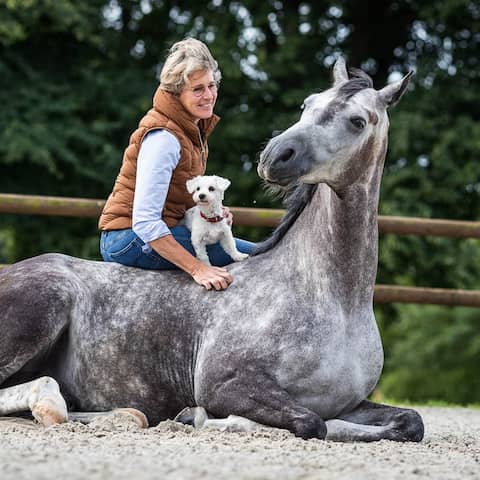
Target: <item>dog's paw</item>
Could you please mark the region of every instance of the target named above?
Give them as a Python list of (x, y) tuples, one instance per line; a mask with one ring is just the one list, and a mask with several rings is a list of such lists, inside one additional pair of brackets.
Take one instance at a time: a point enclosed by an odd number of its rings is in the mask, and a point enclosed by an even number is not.
[(244, 260), (250, 256), (247, 254), (238, 252), (237, 254), (232, 257), (235, 262), (243, 261)]

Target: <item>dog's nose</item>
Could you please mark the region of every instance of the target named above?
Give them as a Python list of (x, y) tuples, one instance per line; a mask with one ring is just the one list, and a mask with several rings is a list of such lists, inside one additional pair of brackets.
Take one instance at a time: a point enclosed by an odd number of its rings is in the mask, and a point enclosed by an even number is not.
[(199, 194), (199, 198), (200, 200), (204, 200), (206, 196), (206, 195), (202, 193), (203, 194)]

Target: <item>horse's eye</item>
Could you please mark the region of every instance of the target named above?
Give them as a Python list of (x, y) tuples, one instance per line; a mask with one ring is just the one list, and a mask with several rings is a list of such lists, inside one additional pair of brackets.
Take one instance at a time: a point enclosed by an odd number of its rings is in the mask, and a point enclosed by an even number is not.
[(351, 123), (356, 129), (360, 130), (364, 129), (366, 125), (366, 122), (364, 118), (357, 116), (353, 116), (349, 118)]
[(216, 189), (214, 187), (210, 186), (209, 189), (210, 192), (212, 192)]

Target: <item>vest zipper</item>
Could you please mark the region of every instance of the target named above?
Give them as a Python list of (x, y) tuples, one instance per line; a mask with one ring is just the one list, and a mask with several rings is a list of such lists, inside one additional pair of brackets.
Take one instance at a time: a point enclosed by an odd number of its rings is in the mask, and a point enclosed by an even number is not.
[(198, 137), (200, 142), (201, 148), (201, 159), (203, 164), (207, 163), (206, 162), (205, 153), (205, 148), (201, 133), (200, 128), (198, 128)]

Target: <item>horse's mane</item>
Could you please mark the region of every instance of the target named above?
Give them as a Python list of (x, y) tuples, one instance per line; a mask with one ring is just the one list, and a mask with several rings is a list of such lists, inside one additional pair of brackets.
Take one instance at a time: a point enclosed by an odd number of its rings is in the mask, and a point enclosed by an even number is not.
[[(257, 245), (251, 254), (253, 256), (263, 253), (271, 249), (278, 244), (299, 216), (311, 199), (316, 190), (317, 185), (298, 184), (283, 192), (286, 212), (281, 221), (270, 237)], [(371, 77), (361, 70), (352, 68), (349, 71), (350, 79), (339, 87), (338, 95), (347, 100), (360, 91), (369, 88), (373, 88), (373, 83)]]
[(338, 93), (341, 96), (346, 99), (350, 98), (361, 90), (369, 88), (373, 88), (373, 82), (370, 76), (361, 70), (356, 68), (350, 68), (348, 72), (349, 72), (349, 80), (340, 86)]
[(286, 208), (286, 212), (280, 223), (269, 238), (258, 244), (256, 246), (251, 254), (253, 256), (263, 253), (271, 249), (278, 244), (310, 201), (317, 188), (317, 184), (304, 184), (302, 183), (288, 190), (284, 193), (285, 197), (283, 202)]

